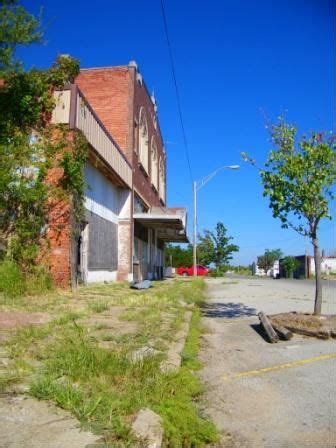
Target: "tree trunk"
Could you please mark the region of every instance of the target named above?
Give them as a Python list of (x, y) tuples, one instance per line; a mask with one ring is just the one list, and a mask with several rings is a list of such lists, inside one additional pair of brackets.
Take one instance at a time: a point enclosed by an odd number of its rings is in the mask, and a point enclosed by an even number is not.
[(318, 242), (317, 238), (313, 238), (312, 243), (313, 243), (314, 251), (315, 273), (315, 280), (316, 286), (315, 295), (314, 314), (318, 315), (321, 314), (322, 302), (322, 294), (321, 271), (321, 257), (319, 249)]

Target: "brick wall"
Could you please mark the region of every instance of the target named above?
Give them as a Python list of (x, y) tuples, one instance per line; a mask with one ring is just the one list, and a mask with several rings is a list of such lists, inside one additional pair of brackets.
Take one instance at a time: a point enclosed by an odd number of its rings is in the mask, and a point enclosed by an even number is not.
[[(47, 263), (55, 286), (60, 287), (69, 287), (71, 283), (71, 240), (72, 236), (71, 221), (71, 207), (70, 202), (65, 199), (55, 198), (50, 198), (48, 202), (48, 228), (47, 237), (49, 245), (49, 254)], [(54, 167), (49, 170), (46, 181), (52, 185), (57, 185), (63, 174), (63, 169), (59, 167), (56, 159)], [(72, 133), (70, 131), (68, 136), (69, 142), (72, 138)], [(54, 137), (59, 139), (59, 135), (55, 133)]]
[(129, 219), (124, 219), (119, 221), (118, 228), (118, 273), (117, 280), (128, 280), (129, 276), (132, 271), (132, 246), (133, 236), (132, 238), (133, 230), (132, 221)]
[(116, 142), (124, 152), (130, 163), (132, 163), (132, 140), (131, 129), (132, 103), (130, 93), (132, 90), (132, 81), (128, 67), (115, 67), (113, 68), (107, 68), (82, 70), (76, 79), (76, 83), (99, 117)]
[[(82, 70), (77, 78), (76, 83), (97, 114), (104, 125), (125, 155), (132, 166), (133, 172), (133, 187), (150, 207), (159, 207), (161, 203), (158, 192), (151, 185), (151, 142), (154, 137), (158, 153), (158, 162), (164, 158), (163, 143), (155, 107), (141, 75), (135, 67), (124, 66)], [(121, 219), (119, 223), (118, 234), (118, 280), (126, 279), (132, 270), (133, 220)], [(148, 162), (149, 172), (147, 176), (139, 166), (138, 152), (139, 115), (142, 107), (145, 112), (148, 129), (149, 148), (148, 153), (149, 160)]]
[[(155, 140), (158, 152), (158, 161), (163, 155), (163, 144), (158, 121), (154, 108), (154, 106), (144, 82), (140, 82), (136, 78), (136, 73), (134, 68), (132, 73), (134, 85), (134, 116), (133, 120), (134, 124), (133, 130), (134, 136), (133, 166), (134, 178), (134, 186), (150, 206), (159, 206), (160, 202), (158, 194), (151, 186), (151, 162), (151, 146), (152, 138), (156, 139)], [(144, 108), (147, 120), (148, 127), (149, 147), (149, 174), (147, 177), (139, 166), (138, 161), (137, 149), (138, 141), (138, 128), (135, 124), (139, 122), (140, 108)], [(156, 129), (154, 125), (154, 118), (157, 122)]]
[(75, 81), (105, 126), (133, 166), (134, 186), (149, 206), (160, 206), (159, 194), (152, 189), (150, 177), (145, 175), (138, 165), (137, 147), (138, 143), (138, 129), (140, 108), (144, 107), (147, 120), (149, 136), (149, 160), (150, 158), (150, 144), (154, 135), (160, 160), (163, 155), (163, 145), (158, 122), (156, 129), (153, 122), (155, 115), (154, 106), (144, 82), (140, 82), (137, 78), (137, 68), (125, 66), (94, 69), (83, 69)]

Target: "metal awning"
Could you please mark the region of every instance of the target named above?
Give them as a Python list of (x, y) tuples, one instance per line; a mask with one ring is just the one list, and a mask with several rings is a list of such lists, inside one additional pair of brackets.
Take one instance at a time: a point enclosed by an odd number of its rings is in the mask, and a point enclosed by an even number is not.
[(159, 211), (156, 210), (148, 213), (135, 213), (133, 216), (135, 221), (148, 228), (157, 230), (157, 234), (158, 238), (166, 242), (189, 242), (186, 232), (186, 213), (185, 209), (175, 209), (163, 208)]

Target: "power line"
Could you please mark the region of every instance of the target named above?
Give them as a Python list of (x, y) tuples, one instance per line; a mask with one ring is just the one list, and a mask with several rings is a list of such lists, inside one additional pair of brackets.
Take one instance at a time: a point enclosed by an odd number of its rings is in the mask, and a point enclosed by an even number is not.
[(253, 245), (243, 246), (239, 246), (241, 250), (242, 249), (253, 248), (270, 246), (274, 244), (283, 243), (283, 242), (287, 242), (299, 239), (301, 237), (292, 237), (292, 238), (280, 240), (277, 240), (272, 242), (264, 243)]
[[(270, 246), (275, 244), (288, 242), (301, 239), (302, 238), (306, 238), (304, 239), (308, 238), (302, 235), (298, 235), (300, 236), (295, 236), (290, 238), (272, 241), (273, 242), (264, 243), (253, 245), (244, 246), (240, 246), (240, 249), (245, 249), (261, 247), (265, 247)], [(331, 227), (333, 226), (327, 226), (329, 227), (323, 229), (319, 229), (319, 234), (322, 233), (323, 233), (333, 228)]]
[(188, 141), (186, 135), (182, 112), (181, 102), (179, 92), (176, 75), (174, 60), (173, 56), (172, 49), (169, 37), (167, 21), (163, 0), (160, 0), (161, 6), (162, 15), (164, 26), (165, 34), (167, 42), (168, 49), (172, 74), (174, 82), (175, 89), (179, 115), (184, 143), (186, 159), (188, 164), (189, 174), (190, 174), (191, 182), (193, 182), (193, 178), (190, 160), (189, 151)]

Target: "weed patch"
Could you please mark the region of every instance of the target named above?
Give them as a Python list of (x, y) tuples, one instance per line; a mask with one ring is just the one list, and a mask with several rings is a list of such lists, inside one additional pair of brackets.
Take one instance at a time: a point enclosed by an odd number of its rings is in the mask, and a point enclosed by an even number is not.
[[(8, 346), (14, 362), (24, 358), (27, 362), (26, 371), (30, 370), (28, 361), (39, 362), (30, 383), (30, 394), (39, 399), (49, 400), (70, 411), (86, 426), (104, 438), (106, 445), (115, 447), (137, 446), (129, 426), (139, 410), (148, 407), (163, 418), (165, 446), (178, 447), (202, 447), (217, 440), (217, 433), (214, 425), (200, 414), (197, 405), (202, 390), (199, 380), (193, 373), (199, 366), (197, 359), (200, 331), (200, 316), (198, 307), (194, 305), (189, 335), (183, 352), (181, 368), (177, 372), (163, 373), (159, 368), (170, 343), (184, 319), (185, 312), (191, 304), (202, 303), (204, 283), (199, 279), (190, 282), (178, 281), (163, 283), (154, 283), (154, 287), (149, 291), (139, 293), (126, 289), (125, 285), (100, 285), (79, 290), (76, 300), (85, 303), (85, 315), (70, 308), (59, 317), (46, 325), (19, 330)], [(91, 332), (106, 329), (106, 325), (94, 321), (94, 316), (90, 316), (89, 322), (78, 318), (102, 312), (116, 304), (120, 307), (122, 301), (125, 307), (120, 323), (134, 320), (138, 329), (136, 333), (120, 334), (103, 330), (99, 335)], [(129, 355), (134, 350), (148, 345), (162, 352), (135, 362)], [(92, 297), (103, 297), (104, 293), (109, 296), (108, 300), (92, 300)], [(99, 345), (99, 341), (113, 341), (104, 348)]]
[(3, 261), (0, 265), (0, 292), (3, 293), (4, 297), (9, 299), (13, 299), (17, 297), (22, 295), (25, 291), (25, 287), (24, 278), (22, 273), (19, 268), (14, 262), (8, 261)]
[(19, 301), (25, 295), (34, 295), (43, 294), (52, 289), (52, 282), (50, 276), (42, 269), (35, 267), (35, 269), (28, 273), (24, 274), (20, 269), (18, 265), (12, 261), (7, 260), (0, 263), (0, 291), (3, 295), (4, 301), (6, 304), (10, 298), (14, 304), (14, 299)]
[(109, 309), (109, 305), (107, 302), (99, 301), (96, 302), (90, 302), (88, 306), (90, 310), (96, 313), (101, 313)]

